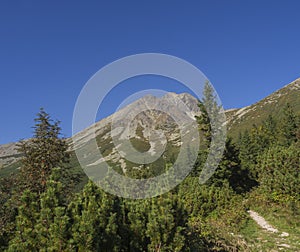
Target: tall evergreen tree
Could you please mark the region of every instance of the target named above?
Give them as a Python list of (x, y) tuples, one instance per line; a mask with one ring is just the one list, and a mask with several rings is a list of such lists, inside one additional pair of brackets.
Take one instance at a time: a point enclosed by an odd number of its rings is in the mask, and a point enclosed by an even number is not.
[(243, 170), (248, 170), (250, 176), (253, 181), (257, 179), (257, 163), (259, 156), (263, 154), (270, 146), (274, 145), (277, 141), (275, 132), (277, 131), (271, 124), (273, 118), (269, 118), (264, 124), (259, 126), (253, 125), (252, 129), (249, 131), (246, 130), (240, 137), (238, 144), (239, 148), (239, 156)]
[(59, 166), (63, 168), (60, 177), (70, 188), (72, 184), (71, 179), (64, 165), (69, 162), (68, 146), (65, 139), (60, 138), (60, 129), (58, 120), (54, 122), (46, 112), (42, 108), (35, 119), (34, 134), (30, 140), (21, 141), (18, 145), (18, 150), (22, 156), (21, 163), (22, 163), (20, 171), (17, 175), (12, 187), (10, 185), (10, 199), (1, 207), (4, 208), (4, 216), (1, 217), (1, 231), (0, 235), (7, 241), (13, 233), (17, 222), (15, 221), (18, 208), (22, 205), (21, 194), (22, 196), (24, 191), (28, 190), (33, 193), (37, 193), (38, 197), (35, 200), (40, 201), (40, 195), (45, 191), (47, 181), (54, 167)]
[(65, 164), (69, 162), (69, 155), (67, 152), (68, 146), (65, 139), (60, 138), (60, 133), (61, 129), (58, 121), (53, 122), (49, 115), (42, 108), (35, 119), (34, 133), (33, 138), (19, 143), (18, 148), (19, 152), (23, 155), (21, 168), (19, 178), (19, 182), (22, 190), (27, 189), (40, 194), (45, 190), (46, 182), (50, 175), (53, 168), (56, 167), (64, 167)]
[[(199, 175), (208, 156), (209, 151), (213, 151), (216, 157), (222, 156), (217, 145), (224, 140), (222, 136), (224, 136), (224, 127), (221, 125), (224, 123), (223, 119), (223, 115), (221, 110), (221, 106), (217, 104), (217, 99), (212, 86), (209, 82), (206, 82), (204, 87), (203, 94), (203, 99), (198, 104), (200, 111), (200, 115), (196, 117), (197, 122), (199, 127), (200, 135), (200, 148), (198, 157), (197, 161), (195, 165), (195, 169), (194, 174)], [(216, 144), (213, 146), (211, 146), (212, 138)]]

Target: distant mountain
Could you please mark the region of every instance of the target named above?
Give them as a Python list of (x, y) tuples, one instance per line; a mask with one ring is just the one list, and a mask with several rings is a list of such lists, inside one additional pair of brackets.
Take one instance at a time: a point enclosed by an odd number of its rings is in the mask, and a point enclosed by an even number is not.
[[(138, 113), (138, 116), (133, 121), (130, 126), (129, 132), (124, 132), (128, 134), (127, 138), (135, 137), (137, 128), (139, 126), (147, 131), (153, 127), (157, 127), (158, 125), (170, 123), (173, 124), (172, 118), (166, 114), (171, 114), (177, 117), (182, 116), (180, 111), (190, 110), (186, 114), (187, 118), (195, 119), (195, 115), (199, 114), (198, 99), (187, 93), (178, 94), (170, 92), (159, 98), (151, 95), (147, 95), (130, 104), (108, 117), (96, 123), (92, 126), (84, 130), (72, 137), (74, 144), (76, 145), (71, 147), (72, 149), (77, 148), (86, 143), (93, 137), (93, 132), (95, 131), (97, 136), (101, 136), (105, 132), (110, 134), (111, 124), (112, 120), (121, 128), (128, 124), (128, 120)], [(161, 111), (157, 111), (154, 113), (150, 110), (154, 107), (161, 109)], [(182, 106), (187, 105), (187, 110)], [(147, 135), (151, 132), (143, 132)], [(138, 112), (143, 111), (142, 114)]]
[[(186, 93), (181, 94), (169, 93), (160, 98), (150, 95), (148, 95), (132, 103), (108, 117), (98, 122), (94, 125), (73, 136), (73, 143), (71, 143), (71, 150), (84, 149), (88, 167), (106, 162), (110, 163), (121, 173), (126, 173), (129, 168), (138, 170), (145, 167), (143, 165), (139, 165), (134, 162), (129, 160), (119, 153), (135, 155), (136, 158), (140, 158), (140, 152), (148, 152), (150, 155), (150, 159), (162, 150), (165, 150), (163, 155), (154, 162), (146, 162), (151, 164), (152, 173), (156, 175), (161, 172), (168, 162), (178, 155), (181, 144), (182, 146), (180, 130), (176, 122), (180, 121), (183, 131), (185, 135), (190, 135), (191, 143), (197, 139), (191, 135), (193, 131), (197, 131), (198, 126), (195, 122), (195, 116), (199, 114), (198, 100), (191, 95)], [(98, 148), (103, 156), (100, 160), (94, 158), (98, 156), (95, 149), (89, 147), (89, 143), (93, 138), (96, 131), (96, 139), (98, 144)], [(132, 152), (128, 145), (128, 140), (138, 152)], [(146, 154), (145, 159), (149, 158)]]
[[(150, 151), (154, 152), (168, 142), (166, 149), (166, 156), (176, 156), (181, 144), (179, 130), (175, 123), (174, 118), (181, 117), (188, 121), (192, 119), (200, 113), (198, 106), (198, 100), (190, 94), (185, 93), (181, 94), (168, 93), (160, 98), (150, 95), (148, 95), (130, 104), (108, 117), (96, 123), (90, 127), (73, 136), (69, 141), (71, 152), (79, 148), (86, 146), (93, 137), (93, 132), (96, 132), (96, 137), (99, 148), (103, 156), (103, 160), (89, 160), (90, 164), (106, 161), (114, 163), (121, 172), (125, 172), (126, 167), (135, 167), (135, 165), (121, 157), (116, 148), (113, 142), (112, 136), (118, 141), (129, 140), (134, 147), (143, 152)], [(259, 125), (271, 114), (276, 118), (280, 118), (284, 107), (287, 103), (291, 104), (296, 113), (300, 114), (300, 78), (289, 84), (258, 102), (252, 105), (238, 109), (231, 109), (226, 111), (228, 134), (235, 139), (241, 131), (252, 128), (253, 124)], [(11, 171), (19, 167), (15, 164), (19, 156), (16, 150), (16, 143), (0, 145), (0, 173), (7, 173), (5, 166)], [(161, 141), (161, 146), (154, 146), (152, 139), (163, 139), (161, 135), (150, 135), (154, 130), (161, 129), (167, 138)], [(157, 166), (161, 165), (168, 160), (158, 159)], [(72, 162), (78, 166), (75, 155), (72, 155)], [(111, 132), (112, 119), (118, 127), (113, 127), (113, 132)], [(185, 113), (179, 113), (180, 110), (184, 110), (185, 105), (189, 110)], [(158, 110), (151, 110), (155, 105), (165, 112)], [(133, 117), (129, 128), (128, 126), (128, 119)], [(91, 157), (93, 157), (93, 150), (91, 150)], [(173, 118), (168, 114), (172, 114)], [(72, 139), (75, 141), (74, 145)], [(142, 111), (142, 113), (137, 112)]]
[[(199, 114), (198, 100), (190, 94), (184, 93), (180, 94), (172, 93), (167, 93), (162, 97), (157, 97), (148, 95), (126, 106), (107, 118), (101, 120), (90, 127), (78, 133), (68, 140), (73, 159), (72, 162), (78, 164), (75, 160), (74, 150), (82, 148), (88, 149), (90, 141), (93, 139), (95, 131), (98, 148), (103, 156), (103, 160), (95, 160), (93, 154), (98, 150), (90, 149), (86, 155), (90, 165), (97, 164), (105, 161), (113, 163), (114, 165), (121, 173), (126, 171), (129, 167), (138, 169), (140, 167), (121, 156), (117, 150), (124, 142), (129, 140), (134, 148), (141, 152), (148, 152), (154, 155), (159, 149), (166, 148), (165, 155), (157, 160), (152, 166), (156, 166), (158, 171), (162, 165), (169, 161), (164, 157), (170, 157), (177, 156), (182, 142), (176, 119), (184, 123), (185, 134), (191, 134), (192, 130), (190, 131), (191, 121), (195, 122), (195, 116)], [(14, 164), (18, 157), (15, 147), (16, 143), (9, 144), (0, 146), (0, 165), (2, 164), (4, 171), (7, 167), (11, 172), (20, 166)], [(197, 125), (194, 123), (193, 129), (197, 131)], [(112, 137), (116, 141), (118, 146), (114, 145)]]

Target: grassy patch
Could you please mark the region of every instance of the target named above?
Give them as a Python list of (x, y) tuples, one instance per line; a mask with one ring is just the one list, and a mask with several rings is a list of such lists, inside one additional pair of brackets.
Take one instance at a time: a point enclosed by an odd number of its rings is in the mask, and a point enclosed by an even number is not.
[[(288, 206), (284, 206), (273, 203), (268, 202), (264, 202), (264, 200), (256, 201), (251, 197), (249, 204), (251, 207), (251, 209), (257, 212), (266, 219), (267, 222), (280, 231), (276, 233), (269, 232), (263, 229), (254, 221), (250, 219), (247, 222), (240, 232), (250, 246), (252, 247), (253, 251), (295, 251), (300, 251), (300, 222), (299, 205), (295, 208), (299, 210), (292, 209)], [(290, 235), (286, 237), (282, 237), (281, 235), (284, 231)], [(285, 245), (290, 246), (285, 248)]]

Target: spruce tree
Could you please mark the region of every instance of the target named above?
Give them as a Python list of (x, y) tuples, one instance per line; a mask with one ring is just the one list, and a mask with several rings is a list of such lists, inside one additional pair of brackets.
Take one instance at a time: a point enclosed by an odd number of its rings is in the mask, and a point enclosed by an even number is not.
[(238, 193), (242, 193), (249, 190), (256, 185), (256, 181), (252, 178), (250, 170), (246, 167), (242, 167), (241, 161), (239, 157), (239, 150), (235, 144), (234, 144), (230, 138), (226, 139), (226, 144), (224, 152), (223, 157), (217, 169), (211, 179), (211, 183), (218, 186), (223, 186), (224, 182), (228, 182), (231, 187), (234, 191)]
[(207, 81), (205, 84), (203, 92), (203, 99), (199, 103), (200, 115), (195, 117), (199, 126), (200, 136), (200, 148), (197, 161), (195, 164), (195, 169), (193, 173), (195, 175), (201, 174), (200, 181), (206, 181), (211, 175), (215, 171), (209, 167), (216, 167), (218, 162), (222, 156), (222, 152), (224, 144), (226, 131), (224, 124), (226, 119), (222, 111), (222, 107), (217, 103), (217, 97), (211, 84)]
[(61, 129), (59, 126), (59, 121), (54, 122), (46, 112), (42, 108), (35, 119), (34, 134), (32, 139), (21, 141), (18, 145), (18, 150), (23, 155), (21, 168), (19, 178), (19, 185), (21, 186), (21, 190), (28, 189), (39, 194), (40, 194), (45, 190), (46, 182), (50, 175), (54, 167), (64, 167), (65, 164), (69, 162), (69, 154), (67, 153), (68, 145), (65, 139), (60, 138), (60, 133)]
[(17, 221), (15, 221), (18, 210), (18, 208), (22, 206), (22, 196), (24, 191), (29, 191), (37, 194), (36, 200), (39, 207), (40, 195), (45, 191), (46, 187), (47, 181), (54, 167), (60, 166), (63, 168), (59, 179), (64, 181), (70, 188), (72, 178), (70, 177), (65, 165), (69, 161), (68, 146), (65, 139), (60, 138), (60, 129), (58, 120), (54, 122), (46, 112), (42, 108), (35, 119), (34, 134), (32, 139), (20, 141), (18, 148), (20, 155), (22, 155), (20, 172), (17, 175), (13, 186), (13, 190), (10, 190), (10, 199), (2, 206), (10, 211), (5, 211), (3, 218), (1, 216), (1, 239), (9, 240), (13, 233)]
[(196, 118), (200, 133), (200, 149), (199, 151), (197, 160), (195, 164), (195, 168), (192, 174), (198, 177), (200, 173), (207, 158), (208, 153), (211, 141), (211, 121), (208, 112), (207, 108), (211, 107), (214, 101), (213, 90), (208, 81), (205, 85), (204, 90), (204, 97), (202, 101), (199, 101), (198, 106), (200, 111), (200, 115), (194, 117)]
[(239, 141), (238, 140), (239, 153), (239, 157), (241, 161), (241, 164), (244, 169), (249, 169), (251, 172), (251, 169), (254, 173), (254, 169), (256, 157), (256, 152), (253, 146), (250, 134), (248, 130), (244, 131), (246, 132), (240, 134)]

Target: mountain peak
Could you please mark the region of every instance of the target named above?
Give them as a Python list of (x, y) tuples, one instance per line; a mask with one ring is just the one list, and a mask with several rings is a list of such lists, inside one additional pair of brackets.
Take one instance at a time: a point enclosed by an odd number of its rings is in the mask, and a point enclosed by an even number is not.
[(161, 97), (158, 97), (151, 94), (148, 94), (137, 100), (127, 105), (108, 117), (97, 122), (93, 125), (82, 131), (72, 137), (76, 145), (74, 149), (90, 140), (93, 136), (93, 132), (102, 132), (112, 124), (119, 125), (121, 128), (128, 124), (128, 121), (134, 119), (132, 125), (134, 125), (133, 129), (130, 129), (130, 136), (134, 135), (137, 125), (141, 125), (148, 120), (158, 121), (153, 119), (153, 109), (157, 111), (154, 113), (156, 118), (160, 118), (164, 120), (170, 116), (175, 116), (182, 118), (182, 112), (189, 118), (195, 120), (195, 115), (199, 114), (200, 110), (198, 106), (198, 100), (190, 94), (186, 93), (182, 93), (178, 94), (173, 92), (169, 92)]

